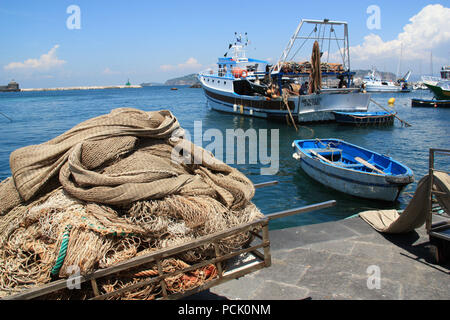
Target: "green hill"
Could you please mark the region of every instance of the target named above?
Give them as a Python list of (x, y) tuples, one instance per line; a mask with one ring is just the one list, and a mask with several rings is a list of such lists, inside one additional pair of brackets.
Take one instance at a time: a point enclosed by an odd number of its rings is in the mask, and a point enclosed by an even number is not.
[(199, 82), (197, 78), (197, 74), (190, 74), (185, 76), (167, 80), (165, 83), (165, 85), (188, 85), (193, 86), (191, 85), (199, 84)]

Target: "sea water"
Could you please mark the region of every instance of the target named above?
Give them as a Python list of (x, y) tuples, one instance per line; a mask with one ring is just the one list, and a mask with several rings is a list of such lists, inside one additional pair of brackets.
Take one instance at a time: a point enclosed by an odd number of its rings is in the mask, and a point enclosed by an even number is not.
[[(294, 216), (271, 222), (272, 229), (311, 224), (344, 219), (365, 210), (380, 208), (404, 209), (417, 185), (417, 181), (428, 172), (428, 156), (430, 148), (443, 148), (450, 149), (450, 109), (430, 108), (411, 108), (411, 98), (432, 98), (431, 94), (424, 89), (408, 93), (389, 94), (391, 93), (372, 94), (372, 98), (385, 107), (390, 97), (396, 98), (394, 109), (400, 118), (410, 123), (412, 127), (404, 127), (396, 120), (393, 126), (352, 127), (332, 123), (300, 125), (299, 131), (285, 123), (222, 113), (209, 109), (202, 89), (195, 89), (184, 86), (175, 91), (165, 86), (134, 89), (117, 89), (0, 93), (0, 181), (11, 175), (9, 164), (9, 155), (15, 149), (33, 144), (37, 144), (50, 140), (83, 121), (110, 112), (113, 108), (126, 107), (138, 108), (147, 111), (168, 109), (176, 116), (183, 128), (192, 132), (196, 121), (201, 121), (203, 131), (213, 128), (221, 131), (225, 135), (226, 129), (269, 129), (279, 129), (279, 170), (275, 175), (267, 176), (261, 174), (261, 164), (230, 164), (242, 172), (255, 183), (276, 180), (280, 183), (274, 186), (258, 189), (253, 201), (266, 214), (335, 199), (338, 204), (334, 207)], [(415, 175), (416, 181), (408, 186), (397, 202), (393, 204), (356, 198), (336, 191), (313, 180), (302, 171), (298, 162), (292, 158), (293, 150), (291, 145), (294, 139), (338, 138), (391, 157), (412, 169)], [(450, 165), (449, 159), (441, 156), (436, 159), (436, 166), (449, 171)], [(372, 103), (368, 111), (383, 111)], [(205, 142), (203, 147), (209, 144)]]

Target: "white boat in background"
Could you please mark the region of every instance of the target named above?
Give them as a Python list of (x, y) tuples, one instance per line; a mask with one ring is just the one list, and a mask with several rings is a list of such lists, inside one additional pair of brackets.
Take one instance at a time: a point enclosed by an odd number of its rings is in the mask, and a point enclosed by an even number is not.
[(403, 78), (398, 80), (395, 82), (387, 80), (383, 80), (377, 75), (375, 70), (373, 69), (363, 80), (362, 88), (367, 92), (389, 92), (393, 93), (400, 92), (409, 92), (411, 91), (408, 86), (408, 80), (411, 74), (410, 70)]
[[(334, 111), (361, 112), (367, 112), (371, 94), (360, 93), (360, 88), (352, 86), (354, 72), (350, 72), (350, 62), (348, 42), (348, 27), (346, 22), (326, 20), (302, 20), (276, 65), (272, 66), (266, 61), (247, 58), (245, 49), (249, 41), (236, 33), (236, 41), (227, 48), (232, 50), (232, 57), (227, 57), (228, 52), (216, 62), (218, 67), (216, 71), (210, 70), (199, 73), (198, 78), (204, 91), (209, 107), (214, 110), (236, 114), (269, 119), (276, 119), (293, 122), (334, 121)], [(328, 63), (321, 59), (323, 54), (319, 48), (319, 42), (326, 48), (325, 40), (334, 44), (338, 43), (343, 50), (342, 63)], [(294, 58), (299, 51), (296, 39), (302, 39), (300, 50), (309, 39), (314, 41), (313, 51), (314, 61), (295, 62)], [(332, 79), (333, 85), (324, 86), (321, 79)], [(344, 32), (337, 37), (336, 32)], [(290, 51), (296, 52), (290, 57)], [(303, 36), (301, 30), (308, 36)], [(301, 29), (313, 29), (305, 31)]]
[(432, 76), (422, 76), (422, 82), (426, 85), (437, 86), (439, 82), (440, 83), (450, 81), (450, 66), (443, 66), (440, 73), (441, 73), (441, 78)]

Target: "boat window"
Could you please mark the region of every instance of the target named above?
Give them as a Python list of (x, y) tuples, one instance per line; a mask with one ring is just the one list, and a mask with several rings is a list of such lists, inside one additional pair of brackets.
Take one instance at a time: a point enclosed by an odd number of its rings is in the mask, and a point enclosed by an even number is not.
[(224, 81), (225, 86), (226, 85), (226, 81)]

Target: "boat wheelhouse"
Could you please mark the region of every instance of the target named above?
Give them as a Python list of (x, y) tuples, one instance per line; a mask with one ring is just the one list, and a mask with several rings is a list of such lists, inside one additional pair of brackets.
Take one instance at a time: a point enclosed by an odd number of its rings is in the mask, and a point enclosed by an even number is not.
[[(217, 70), (208, 70), (198, 74), (198, 78), (204, 90), (209, 107), (214, 110), (237, 114), (263, 118), (284, 120), (289, 119), (294, 122), (335, 121), (334, 111), (361, 112), (366, 112), (371, 98), (369, 94), (361, 93), (359, 88), (353, 86), (353, 79), (354, 73), (350, 71), (349, 43), (348, 38), (348, 26), (346, 22), (326, 20), (302, 20), (278, 61), (275, 65), (271, 65), (266, 61), (246, 58), (246, 49), (248, 40), (237, 34), (235, 44), (230, 44), (228, 49), (232, 51), (232, 56), (227, 58), (228, 52), (217, 63)], [(298, 61), (296, 58), (309, 40), (314, 41), (313, 54), (310, 61)], [(338, 56), (342, 58), (342, 63), (330, 63), (329, 60), (332, 55), (331, 44), (337, 45)], [(329, 49), (326, 53), (320, 51), (320, 47)], [(302, 34), (311, 31), (307, 37)], [(302, 40), (300, 47), (297, 40)], [(326, 63), (322, 58), (327, 57)], [(311, 55), (309, 48), (307, 55)]]
[(450, 66), (445, 66), (443, 67), (442, 68), (440, 74), (441, 72), (441, 78), (446, 80), (450, 80)]

